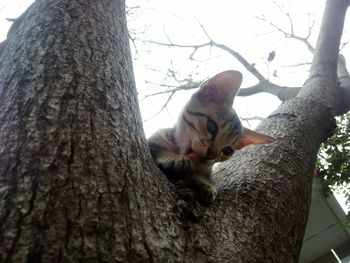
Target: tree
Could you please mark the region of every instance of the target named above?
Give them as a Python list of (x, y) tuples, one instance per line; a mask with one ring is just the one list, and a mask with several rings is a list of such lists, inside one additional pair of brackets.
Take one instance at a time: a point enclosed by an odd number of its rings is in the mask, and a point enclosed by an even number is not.
[(313, 168), (320, 143), (329, 136), (334, 127), (334, 116), (349, 111), (349, 86), (340, 87), (337, 76), (338, 49), (346, 8), (350, 2), (343, 0), (328, 0), (326, 9), (309, 79), (296, 97), (286, 102), (258, 126), (260, 130), (272, 135), (277, 140), (273, 144), (247, 148), (238, 153), (232, 161), (221, 166), (214, 176), (219, 192), (218, 200), (209, 207), (203, 207), (189, 197), (190, 191), (170, 184), (154, 164), (147, 149), (137, 102), (125, 18), (124, 1), (62, 0), (37, 0), (13, 25), (6, 40), (0, 45), (0, 179), (0, 262), (97, 262), (183, 262), (230, 262), (233, 258), (238, 262), (295, 262), (298, 258), (307, 217)]

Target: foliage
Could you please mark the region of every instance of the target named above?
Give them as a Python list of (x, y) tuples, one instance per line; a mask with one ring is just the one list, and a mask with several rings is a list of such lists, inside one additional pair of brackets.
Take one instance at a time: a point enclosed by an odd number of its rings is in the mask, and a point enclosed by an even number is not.
[(347, 205), (350, 207), (350, 112), (337, 118), (337, 126), (332, 137), (327, 140), (321, 147), (318, 156), (318, 160), (317, 167), (319, 168), (316, 173), (320, 178), (325, 194), (328, 195), (333, 191), (339, 191), (343, 193), (346, 198)]

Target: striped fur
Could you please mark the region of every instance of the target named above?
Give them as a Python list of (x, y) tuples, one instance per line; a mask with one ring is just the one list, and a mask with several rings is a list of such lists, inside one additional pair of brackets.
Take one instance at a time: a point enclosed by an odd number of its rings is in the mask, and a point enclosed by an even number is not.
[(148, 139), (148, 144), (154, 160), (158, 167), (171, 179), (184, 179), (189, 180), (195, 189), (199, 200), (204, 204), (209, 204), (215, 200), (216, 194), (216, 190), (210, 180), (213, 165), (217, 162), (228, 160), (235, 151), (249, 144), (255, 144), (268, 143), (272, 142), (272, 138), (247, 129), (243, 127), (236, 113), (232, 107), (233, 101), (241, 83), (242, 77), (240, 73), (236, 71), (226, 71), (216, 75), (202, 84), (200, 88), (191, 98), (184, 108), (175, 127), (166, 129), (159, 130)]

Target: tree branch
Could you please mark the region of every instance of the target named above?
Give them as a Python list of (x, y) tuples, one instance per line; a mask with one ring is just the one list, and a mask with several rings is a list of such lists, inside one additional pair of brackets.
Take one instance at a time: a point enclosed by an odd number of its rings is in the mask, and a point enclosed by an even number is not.
[(156, 92), (149, 94), (148, 94), (141, 99), (142, 100), (152, 96), (160, 95), (168, 93), (174, 93), (178, 91), (189, 90), (198, 88), (200, 84), (200, 82), (189, 82), (189, 83), (178, 86), (174, 86), (168, 85), (160, 84), (149, 82), (147, 83), (151, 83), (155, 85), (159, 85), (160, 86), (169, 88), (172, 87), (172, 88), (167, 90)]
[(321, 27), (320, 32), (323, 32), (319, 35), (312, 65), (310, 71), (310, 76), (321, 74), (325, 74), (330, 77), (336, 78), (337, 74), (337, 68), (339, 51), (340, 41), (342, 35), (344, 23), (345, 15), (349, 2), (348, 0), (334, 0), (332, 1), (328, 0), (326, 3), (326, 7), (324, 13)]
[(296, 96), (300, 89), (300, 87), (286, 87), (277, 85), (272, 83), (268, 81), (264, 81), (266, 82), (261, 82), (253, 86), (246, 88), (240, 89), (237, 95), (240, 96), (250, 96), (259, 93), (264, 92), (277, 96), (281, 101), (285, 101), (290, 98)]
[(158, 111), (150, 117), (149, 118), (144, 120), (144, 121), (148, 121), (153, 118), (159, 114), (165, 109), (172, 98), (176, 91), (177, 90), (175, 90), (171, 92), (168, 98), (161, 108), (160, 109), (159, 111)]
[[(194, 52), (201, 48), (209, 46), (218, 48), (230, 54), (236, 59), (253, 75), (259, 80), (259, 83), (253, 86), (246, 88), (240, 90), (237, 95), (240, 96), (248, 96), (259, 93), (264, 92), (269, 93), (276, 96), (283, 101), (287, 100), (291, 96), (295, 96), (299, 89), (295, 87), (285, 87), (272, 83), (267, 79), (255, 68), (253, 63), (249, 63), (240, 53), (223, 44), (220, 44), (211, 39), (209, 41), (201, 44), (188, 44), (190, 45), (177, 44), (172, 42), (166, 43), (154, 41), (147, 41), (154, 44), (170, 47), (185, 48), (190, 48), (194, 49)], [(186, 90), (194, 88), (198, 88), (199, 85), (194, 86), (192, 85), (190, 86), (186, 86)], [(179, 90), (183, 89), (180, 85)], [(174, 90), (169, 90), (168, 92), (172, 92)], [(169, 42), (171, 40), (168, 38)]]
[(350, 109), (350, 76), (348, 71), (346, 67), (346, 62), (344, 56), (340, 55), (339, 54), (337, 73), (340, 84), (340, 98), (341, 102), (336, 113), (336, 115), (341, 115), (349, 111)]
[[(337, 69), (339, 61), (339, 52), (340, 42), (343, 30), (345, 14), (350, 1), (348, 0), (328, 0), (326, 4), (319, 35), (310, 72), (310, 77), (307, 82), (298, 94), (298, 97), (306, 98), (321, 104), (330, 109), (330, 110), (334, 116), (348, 108), (348, 103), (343, 96), (349, 95), (347, 87), (340, 88), (338, 77), (338, 74), (342, 75), (342, 74), (346, 73), (345, 63), (338, 71)], [(343, 84), (347, 78), (341, 77)]]
[[(208, 39), (208, 42), (200, 44), (185, 45), (173, 43), (167, 35), (168, 43), (163, 43), (155, 41), (148, 41), (148, 42), (169, 47), (186, 48), (192, 48), (193, 50), (189, 59), (193, 59), (194, 54), (200, 49), (206, 47), (216, 47), (230, 54), (236, 59), (254, 76), (258, 79), (259, 83), (250, 87), (241, 89), (240, 90), (237, 95), (240, 96), (248, 96), (262, 92), (269, 93), (276, 96), (281, 100), (284, 101), (297, 95), (301, 88), (299, 87), (288, 87), (282, 86), (272, 83), (259, 72), (255, 67), (253, 63), (249, 63), (240, 53), (225, 45), (215, 42), (207, 32), (202, 24), (200, 24), (202, 30)], [(308, 28), (308, 33), (306, 37), (302, 37), (295, 34), (292, 18), (289, 13), (284, 10), (275, 0), (274, 3), (287, 18), (290, 24), (290, 32), (285, 30), (271, 22), (267, 21), (264, 17), (259, 17), (257, 18), (269, 24), (279, 32), (286, 36), (285, 37), (297, 40), (305, 44), (305, 45), (311, 53), (315, 52), (314, 47), (308, 41), (315, 23), (313, 22)], [(346, 78), (343, 76), (339, 76), (343, 83), (342, 88), (342, 93), (347, 96), (349, 88), (345, 88), (350, 85), (345, 85), (350, 78), (346, 74)], [(177, 89), (173, 89), (166, 91), (171, 93), (178, 90), (183, 90), (182, 85)], [(196, 85), (185, 86), (187, 90), (198, 87), (197, 82)], [(342, 112), (349, 107), (345, 105), (339, 112)], [(334, 33), (330, 38), (326, 37), (325, 39), (333, 39)], [(157, 94), (162, 94), (167, 92), (161, 92)], [(338, 24), (342, 22), (339, 20)], [(339, 2), (341, 0), (335, 0)], [(346, 71), (345, 64), (344, 66)]]
[(283, 12), (288, 18), (290, 22), (290, 26), (291, 28), (290, 32), (285, 31), (285, 30), (273, 23), (269, 21), (268, 22), (264, 16), (259, 16), (256, 18), (268, 24), (274, 28), (279, 32), (283, 34), (286, 38), (294, 39), (301, 42), (306, 45), (306, 46), (311, 53), (315, 52), (314, 51), (314, 47), (309, 43), (308, 38), (310, 37), (313, 25), (313, 24), (309, 27), (308, 34), (306, 37), (302, 37), (297, 35), (295, 35), (293, 27), (293, 22), (292, 24), (291, 18), (289, 14), (285, 12)]

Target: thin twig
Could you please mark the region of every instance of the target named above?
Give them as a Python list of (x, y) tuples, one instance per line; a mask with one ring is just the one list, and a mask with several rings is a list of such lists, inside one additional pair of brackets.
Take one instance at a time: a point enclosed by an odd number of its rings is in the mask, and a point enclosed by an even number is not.
[(160, 110), (149, 118), (143, 121), (146, 121), (144, 122), (148, 121), (156, 116), (162, 112), (167, 106), (171, 99), (175, 93), (175, 91), (171, 92), (171, 93), (168, 98), (164, 105), (162, 106)]

